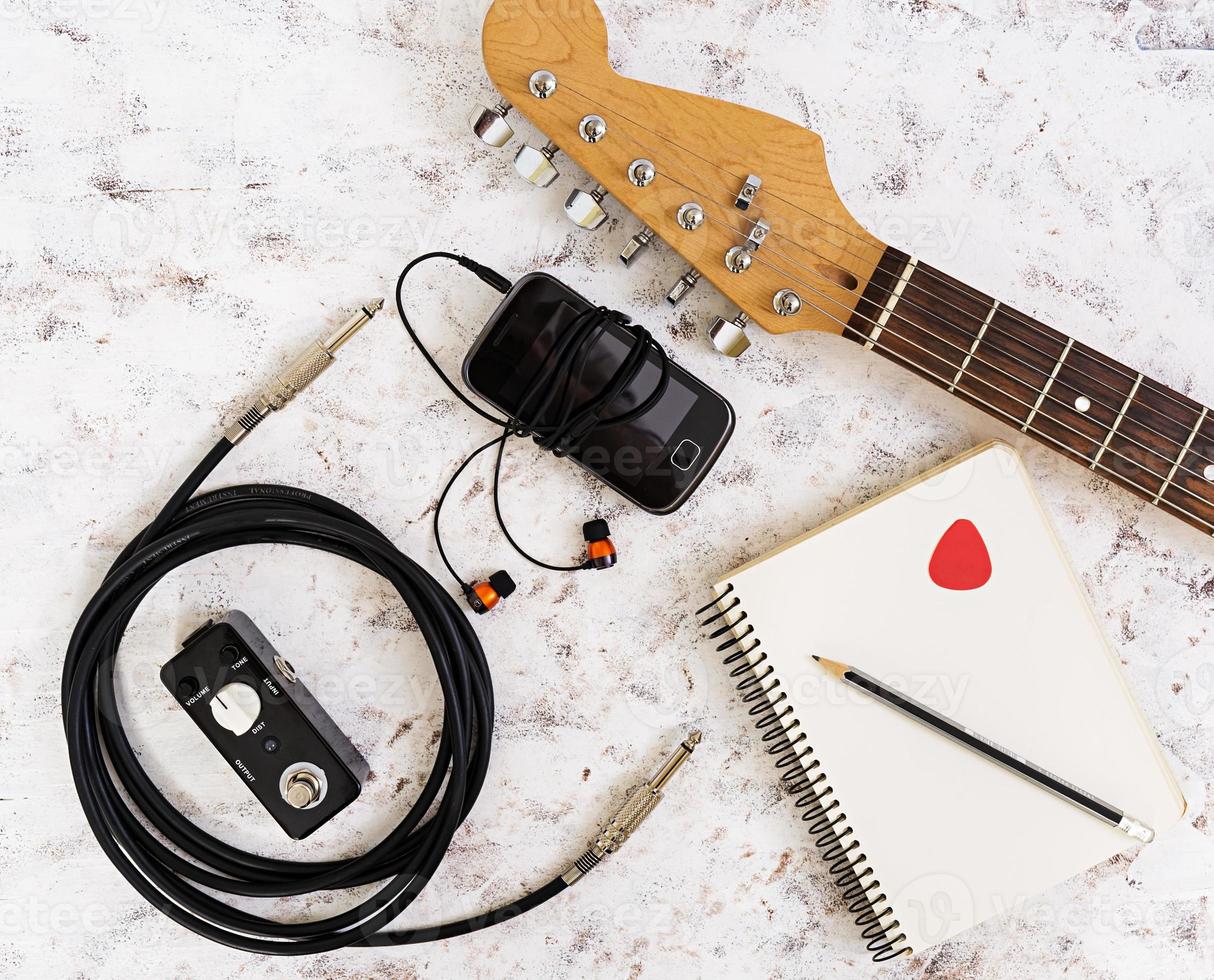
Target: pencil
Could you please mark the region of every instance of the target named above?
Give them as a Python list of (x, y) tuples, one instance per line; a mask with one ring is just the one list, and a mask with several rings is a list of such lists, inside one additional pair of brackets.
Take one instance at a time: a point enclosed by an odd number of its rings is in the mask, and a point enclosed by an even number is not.
[(1152, 842), (1155, 833), (1151, 828), (1070, 782), (1016, 754), (966, 727), (945, 717), (922, 703), (886, 687), (874, 678), (853, 666), (814, 655), (813, 659), (836, 678), (924, 725), (1086, 812), (1092, 816), (1142, 842)]

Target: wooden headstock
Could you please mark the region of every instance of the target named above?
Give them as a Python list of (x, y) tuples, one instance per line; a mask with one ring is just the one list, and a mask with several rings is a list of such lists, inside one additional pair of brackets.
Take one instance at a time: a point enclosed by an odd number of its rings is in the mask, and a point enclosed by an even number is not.
[[(842, 333), (886, 248), (859, 225), (841, 202), (828, 175), (822, 139), (809, 130), (770, 114), (713, 98), (681, 92), (619, 76), (609, 65), (606, 23), (594, 0), (496, 0), (487, 13), (482, 38), (487, 71), (504, 98), (605, 189), (611, 198), (619, 202), (743, 311), (751, 321), (774, 333), (808, 330)], [(588, 141), (579, 128), (587, 116), (600, 116), (607, 130), (598, 141)], [(679, 223), (680, 208), (690, 203), (698, 204), (704, 218), (694, 231)], [(531, 81), (535, 72), (551, 72), (556, 86), (543, 98), (533, 92)], [(752, 175), (761, 182), (745, 210), (736, 202)], [(798, 311), (781, 316), (776, 309), (782, 289), (794, 292), (784, 309), (800, 304)], [(730, 271), (726, 256), (733, 248), (736, 265), (748, 265), (744, 272)], [(646, 168), (635, 161), (651, 162), (654, 177), (643, 186)], [(595, 203), (584, 196), (573, 201), (573, 209)]]

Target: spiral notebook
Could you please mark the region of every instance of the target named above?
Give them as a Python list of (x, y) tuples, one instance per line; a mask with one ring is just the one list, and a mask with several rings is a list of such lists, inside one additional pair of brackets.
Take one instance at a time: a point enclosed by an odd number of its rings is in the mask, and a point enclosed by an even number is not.
[(1011, 911), (1034, 894), (1137, 844), (1126, 835), (829, 677), (811, 654), (848, 662), (1145, 821), (1159, 833), (1182, 818), (1187, 804), (1050, 527), (1017, 453), (1005, 443), (986, 444), (727, 575), (713, 586), (715, 599), (701, 611), (774, 762), (874, 959), (921, 951), (991, 917)]

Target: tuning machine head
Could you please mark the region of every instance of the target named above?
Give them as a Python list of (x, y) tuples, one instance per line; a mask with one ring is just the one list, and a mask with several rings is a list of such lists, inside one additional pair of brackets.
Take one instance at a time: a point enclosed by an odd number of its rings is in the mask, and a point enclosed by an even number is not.
[(620, 260), (627, 268), (644, 251), (649, 247), (655, 236), (655, 232), (649, 226), (644, 226), (628, 240), (620, 254)]
[(667, 303), (676, 307), (697, 284), (701, 277), (700, 272), (693, 267), (688, 269), (674, 284), (666, 296)]
[(574, 190), (568, 197), (565, 203), (566, 214), (577, 226), (590, 230), (597, 228), (609, 217), (601, 204), (609, 192), (602, 185), (598, 185), (589, 192), (579, 189)]
[(751, 344), (745, 330), (750, 318), (744, 312), (740, 312), (733, 320), (727, 320), (722, 317), (716, 317), (706, 333), (713, 346), (721, 353), (729, 357), (736, 358), (745, 352)]
[(549, 142), (543, 147), (537, 148), (527, 144), (523, 145), (514, 157), (514, 166), (519, 175), (537, 187), (547, 187), (560, 175), (553, 163), (553, 158), (559, 150), (555, 143)]
[(503, 100), (491, 108), (480, 104), (475, 104), (469, 118), (473, 133), (487, 145), (497, 148), (504, 146), (515, 134), (505, 117), (512, 107), (509, 102)]

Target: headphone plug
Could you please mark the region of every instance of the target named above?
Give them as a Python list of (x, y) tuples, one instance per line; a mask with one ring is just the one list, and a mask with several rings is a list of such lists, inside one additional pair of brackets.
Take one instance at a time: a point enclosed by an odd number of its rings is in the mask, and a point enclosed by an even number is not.
[(460, 265), (472, 272), (482, 281), (502, 294), (507, 294), (513, 285), (509, 279), (492, 269), (477, 262), (466, 256), (460, 256), (457, 260)]

